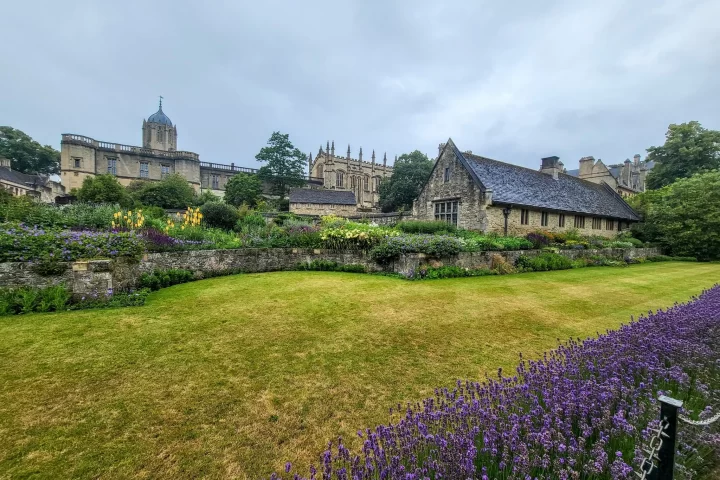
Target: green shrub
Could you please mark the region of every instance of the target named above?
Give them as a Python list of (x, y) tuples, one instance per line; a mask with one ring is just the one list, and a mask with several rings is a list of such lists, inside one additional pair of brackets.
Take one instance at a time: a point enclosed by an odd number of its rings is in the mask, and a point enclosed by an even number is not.
[(338, 262), (320, 259), (309, 262), (299, 263), (296, 267), (297, 270), (306, 271), (333, 271), (338, 272), (361, 273), (366, 273), (367, 269), (364, 265), (356, 264), (339, 264)]
[(175, 269), (161, 270), (157, 269), (150, 273), (142, 273), (139, 283), (139, 287), (148, 289), (154, 291), (174, 285), (185, 283), (195, 280), (195, 276), (192, 271), (183, 269)]
[(491, 275), (495, 275), (498, 273), (488, 269), (470, 269), (449, 265), (448, 266), (434, 267), (429, 266), (423, 267), (404, 278), (415, 279), (438, 279), (451, 278), (474, 277)]
[(97, 293), (82, 297), (79, 301), (72, 303), (68, 306), (68, 310), (77, 310), (101, 308), (126, 307), (133, 306), (141, 306), (145, 304), (146, 299), (150, 292), (150, 289), (142, 289), (137, 291), (119, 292), (114, 293), (110, 291), (100, 294)]
[(146, 221), (150, 219), (155, 219), (164, 220), (167, 216), (166, 212), (162, 207), (154, 206), (148, 206), (146, 207), (141, 207), (141, 209)]
[(543, 271), (560, 270), (573, 268), (573, 264), (572, 260), (562, 255), (546, 252), (547, 253), (542, 253), (534, 257), (530, 257), (525, 255), (520, 255), (515, 262), (515, 267), (522, 271)]
[(64, 285), (56, 285), (43, 288), (34, 287), (4, 288), (0, 289), (0, 315), (7, 315), (22, 314), (36, 312), (45, 312), (65, 310), (69, 304), (71, 296)]
[(62, 206), (40, 203), (28, 197), (13, 197), (8, 203), (0, 204), (0, 221), (7, 222), (20, 222), (32, 226), (46, 227), (83, 228), (109, 228), (114, 215), (120, 208), (117, 204), (98, 204), (78, 203)]
[(209, 202), (201, 206), (200, 210), (203, 216), (203, 220), (208, 227), (215, 228), (219, 228), (225, 230), (232, 230), (239, 218), (239, 215), (237, 209), (231, 205), (225, 203), (213, 202)]
[(402, 254), (411, 253), (424, 253), (437, 258), (447, 257), (458, 254), (462, 250), (465, 243), (462, 239), (445, 235), (415, 234), (417, 235), (405, 235), (386, 237), (374, 246), (370, 251), (370, 257), (380, 263), (386, 263), (398, 257)]
[(396, 228), (405, 233), (416, 234), (426, 234), (449, 233), (455, 232), (458, 229), (455, 226), (442, 221), (404, 220), (396, 224)]
[(249, 233), (264, 229), (268, 225), (265, 219), (260, 213), (251, 213), (240, 217), (237, 221), (234, 227), (234, 230), (239, 233)]

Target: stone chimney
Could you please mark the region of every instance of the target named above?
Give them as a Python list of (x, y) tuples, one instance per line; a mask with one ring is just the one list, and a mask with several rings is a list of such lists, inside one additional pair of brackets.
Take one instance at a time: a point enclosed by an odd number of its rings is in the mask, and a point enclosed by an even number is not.
[(641, 156), (639, 154), (635, 154), (634, 157), (634, 164), (635, 166), (639, 166), (641, 160)]
[(559, 161), (559, 157), (555, 156), (548, 157), (542, 158), (541, 169), (539, 170), (543, 173), (550, 175), (555, 179), (558, 179), (558, 174), (562, 172), (563, 163)]
[(11, 170), (11, 160), (3, 156), (0, 156), (0, 167), (4, 167), (10, 170)]
[(582, 179), (592, 175), (593, 168), (595, 164), (595, 160), (593, 156), (582, 157), (579, 161), (579, 170), (578, 177)]

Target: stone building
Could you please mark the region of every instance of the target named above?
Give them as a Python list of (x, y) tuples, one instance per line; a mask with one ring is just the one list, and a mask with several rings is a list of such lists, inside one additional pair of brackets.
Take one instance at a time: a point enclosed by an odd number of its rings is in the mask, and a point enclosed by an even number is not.
[(413, 215), (416, 219), (445, 221), (463, 228), (503, 234), (521, 235), (536, 230), (563, 231), (574, 229), (585, 235), (613, 236), (640, 219), (613, 187), (605, 183), (595, 183), (565, 174), (558, 157), (543, 158), (540, 171), (514, 165), (459, 151), (451, 139), (442, 145), (431, 175), (414, 204)]
[(53, 180), (47, 175), (26, 174), (12, 170), (11, 165), (11, 160), (4, 157), (0, 157), (0, 187), (6, 190), (15, 196), (30, 196), (44, 203), (55, 203), (59, 197), (65, 197), (65, 189), (61, 183)]
[(383, 156), (382, 164), (376, 162), (376, 156), (373, 149), (370, 162), (363, 160), (363, 153), (361, 147), (357, 159), (351, 158), (351, 152), (349, 144), (346, 157), (340, 157), (335, 154), (334, 140), (331, 145), (328, 141), (325, 150), (321, 146), (314, 161), (311, 153), (309, 159), (310, 177), (320, 179), (323, 188), (333, 190), (342, 190), (354, 192), (359, 209), (377, 209), (379, 202), (379, 185), (383, 178), (389, 177), (392, 173), (392, 166), (388, 166), (386, 152)]
[(581, 158), (579, 162), (579, 168), (574, 170), (569, 170), (565, 173), (595, 183), (606, 183), (615, 189), (621, 196), (626, 197), (645, 191), (645, 185), (647, 173), (654, 167), (654, 162), (650, 161), (641, 161), (641, 156), (637, 153), (632, 162), (627, 158), (623, 164), (605, 165), (599, 158), (597, 161), (591, 156)]
[(177, 150), (177, 128), (163, 111), (161, 98), (159, 110), (142, 123), (142, 147), (125, 145), (100, 141), (84, 136), (72, 134), (63, 134), (61, 142), (61, 179), (67, 189), (80, 188), (85, 178), (101, 174), (114, 174), (122, 185), (127, 185), (134, 180), (160, 180), (171, 173), (179, 173), (199, 192), (201, 185), (200, 162), (198, 153)]
[[(197, 153), (177, 150), (178, 133), (177, 128), (163, 111), (161, 99), (158, 111), (142, 122), (142, 146), (132, 146), (101, 141), (85, 136), (73, 134), (63, 134), (61, 142), (61, 179), (67, 189), (80, 188), (85, 178), (99, 174), (109, 173), (115, 175), (121, 184), (126, 185), (135, 180), (160, 180), (171, 173), (177, 173), (185, 177), (197, 192), (210, 191), (222, 198), (227, 183), (231, 177), (239, 173), (256, 174), (258, 169), (237, 166), (233, 163), (225, 164), (201, 162)], [(322, 179), (308, 178), (308, 186), (315, 187), (322, 185)]]
[(357, 201), (355, 195), (352, 191), (342, 190), (310, 189), (295, 189), (290, 192), (289, 198), (290, 212), (298, 214), (325, 216), (326, 215), (333, 215), (345, 217), (357, 214)]

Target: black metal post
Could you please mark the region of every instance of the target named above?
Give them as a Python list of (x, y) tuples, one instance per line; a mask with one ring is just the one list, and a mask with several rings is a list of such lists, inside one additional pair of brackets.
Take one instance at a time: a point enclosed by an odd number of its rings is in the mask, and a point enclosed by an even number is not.
[(673, 480), (674, 460), (676, 445), (676, 438), (678, 415), (678, 410), (682, 407), (683, 402), (663, 395), (659, 399), (661, 406), (660, 417), (661, 423), (664, 419), (668, 424), (664, 432), (668, 436), (664, 438), (658, 453), (658, 463), (657, 474), (654, 478), (658, 480)]
[(504, 217), (504, 236), (508, 236), (508, 218), (511, 212), (511, 207), (507, 207), (502, 210)]

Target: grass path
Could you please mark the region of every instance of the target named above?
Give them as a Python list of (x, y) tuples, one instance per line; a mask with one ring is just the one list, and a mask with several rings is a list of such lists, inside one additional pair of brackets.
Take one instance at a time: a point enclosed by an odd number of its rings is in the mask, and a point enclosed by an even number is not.
[(258, 478), (282, 467), (287, 459), (298, 465), (315, 461), (327, 441), (339, 435), (354, 440), (356, 430), (388, 421), (388, 407), (428, 396), (436, 386), (451, 386), (458, 377), (476, 379), (516, 365), (518, 352), (531, 357), (555, 346), (558, 338), (585, 337), (617, 326), (634, 315), (681, 301), (720, 281), (720, 264), (663, 263), (619, 268), (598, 268), (492, 277), (413, 282), (378, 276), (317, 272), (284, 272), (223, 277), (177, 286), (152, 294), (146, 307), (0, 317), (0, 478)]

